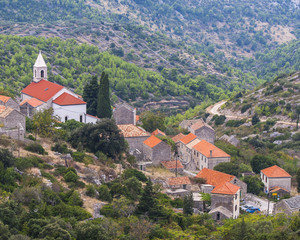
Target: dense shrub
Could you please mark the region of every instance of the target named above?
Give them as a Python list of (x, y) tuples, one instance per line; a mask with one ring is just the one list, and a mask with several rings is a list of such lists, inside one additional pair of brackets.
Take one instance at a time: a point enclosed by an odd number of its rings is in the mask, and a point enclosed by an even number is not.
[(41, 147), (43, 146), (37, 143), (33, 143), (29, 144), (29, 145), (25, 147), (25, 150), (36, 153), (43, 155), (46, 155), (47, 153), (43, 147)]

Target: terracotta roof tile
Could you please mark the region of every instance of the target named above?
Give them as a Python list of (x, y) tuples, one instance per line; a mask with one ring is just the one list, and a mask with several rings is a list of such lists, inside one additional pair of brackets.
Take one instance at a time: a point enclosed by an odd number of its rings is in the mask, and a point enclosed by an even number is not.
[(206, 180), (206, 184), (208, 184), (216, 187), (217, 186), (224, 183), (229, 182), (236, 177), (232, 175), (231, 175), (221, 172), (206, 168), (204, 168), (195, 176), (198, 178), (202, 178)]
[(0, 117), (2, 118), (6, 118), (10, 113), (14, 111), (15, 110), (10, 107), (8, 107), (1, 105), (0, 108)]
[(199, 119), (199, 121), (198, 121), (191, 126), (191, 129), (196, 130), (201, 128), (205, 126), (213, 130), (214, 130), (211, 126), (204, 122), (203, 119)]
[(278, 178), (291, 177), (291, 175), (287, 173), (284, 169), (281, 168), (276, 165), (273, 166), (268, 168), (266, 168), (260, 171), (263, 173), (268, 177), (273, 178)]
[(163, 141), (153, 135), (151, 136), (143, 142), (143, 143), (151, 148), (152, 148), (161, 142)]
[(180, 141), (184, 136), (187, 136), (182, 133), (179, 133), (179, 134), (173, 137), (172, 140), (176, 143)]
[(280, 190), (282, 190), (286, 192), (290, 192), (286, 189), (278, 186), (275, 186), (269, 189), (271, 190), (268, 192), (272, 193), (276, 192)]
[(126, 124), (122, 125), (118, 125), (118, 127), (121, 131), (124, 137), (137, 137), (146, 136), (150, 136), (150, 133), (147, 132), (143, 129), (132, 124)]
[(68, 105), (79, 105), (86, 104), (86, 102), (82, 101), (82, 100), (71, 95), (65, 92), (65, 93), (62, 94), (53, 101), (53, 103), (63, 106)]
[[(170, 169), (175, 169), (176, 167), (176, 160), (172, 160), (168, 161), (161, 161), (161, 163), (165, 168)], [(183, 168), (183, 166), (179, 160), (177, 160), (177, 168)]]
[(152, 132), (152, 135), (156, 136), (156, 135), (160, 134), (164, 136), (166, 136), (166, 134), (160, 130), (158, 129), (156, 129), (156, 130)]
[(222, 150), (217, 147), (214, 145), (210, 143), (205, 140), (201, 140), (200, 142), (193, 147), (194, 149), (202, 154), (208, 158), (211, 157), (230, 157), (230, 155), (229, 155)]
[(32, 97), (34, 97), (42, 101), (46, 102), (51, 99), (54, 95), (64, 88), (64, 87), (58, 84), (50, 82), (46, 80), (42, 80), (37, 83), (35, 82), (30, 83), (27, 87), (22, 90), (21, 92), (28, 95)]
[(237, 193), (237, 192), (240, 188), (240, 187), (233, 184), (229, 182), (227, 182), (223, 184), (218, 185), (210, 192), (216, 194), (220, 194), (233, 195)]
[(175, 185), (190, 184), (191, 184), (190, 179), (186, 176), (180, 176), (182, 177), (177, 177), (169, 178), (168, 181), (170, 186)]
[(0, 96), (0, 101), (4, 102), (5, 103), (10, 99), (12, 98), (7, 96), (1, 95)]
[(180, 140), (182, 143), (187, 144), (189, 143), (196, 138), (198, 137), (192, 133), (190, 133), (184, 137)]
[(23, 104), (27, 103), (33, 107), (37, 107), (43, 104), (44, 102), (41, 101), (35, 98), (30, 98), (32, 99), (27, 99), (23, 100), (20, 104), (20, 106), (25, 105)]

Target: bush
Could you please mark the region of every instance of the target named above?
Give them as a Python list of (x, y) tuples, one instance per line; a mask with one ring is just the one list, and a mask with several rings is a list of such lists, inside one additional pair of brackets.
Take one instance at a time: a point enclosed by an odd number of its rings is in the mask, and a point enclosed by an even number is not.
[(94, 186), (92, 185), (88, 185), (86, 191), (86, 195), (90, 197), (95, 197), (96, 195), (96, 191)]
[(42, 147), (43, 146), (37, 143), (33, 143), (29, 144), (29, 145), (25, 147), (25, 150), (36, 153), (43, 155), (47, 155), (47, 151), (46, 153), (45, 149)]
[(110, 193), (109, 189), (107, 185), (101, 185), (98, 189), (99, 194), (98, 198), (103, 201), (107, 201), (110, 202), (112, 201), (112, 197)]
[(246, 104), (244, 105), (243, 105), (241, 109), (241, 113), (242, 113), (246, 112), (250, 107), (251, 109), (251, 104)]
[(141, 172), (136, 169), (127, 169), (123, 172), (122, 176), (124, 179), (128, 179), (132, 177), (136, 177), (139, 181), (146, 182), (148, 180), (146, 176)]
[(70, 170), (70, 171), (67, 172), (64, 176), (65, 181), (68, 182), (73, 182), (73, 183), (77, 182), (77, 181), (79, 178), (77, 174)]
[(27, 138), (33, 141), (36, 141), (36, 138), (32, 135), (31, 134), (27, 136)]
[(68, 148), (66, 144), (58, 143), (55, 144), (55, 145), (51, 147), (51, 150), (59, 153), (64, 154), (71, 153), (71, 152)]
[(231, 127), (238, 127), (245, 123), (247, 121), (245, 120), (229, 120), (226, 122), (226, 126)]
[(85, 153), (81, 152), (73, 152), (72, 154), (73, 160), (79, 162), (83, 162), (84, 161)]

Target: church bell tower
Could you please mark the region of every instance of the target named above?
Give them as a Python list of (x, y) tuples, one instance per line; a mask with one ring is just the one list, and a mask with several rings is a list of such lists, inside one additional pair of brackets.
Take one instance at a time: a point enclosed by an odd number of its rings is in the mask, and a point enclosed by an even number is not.
[(47, 66), (42, 56), (41, 50), (40, 52), (39, 50), (39, 54), (35, 63), (33, 67), (33, 82), (37, 82), (36, 83), (43, 79), (46, 80), (47, 80)]

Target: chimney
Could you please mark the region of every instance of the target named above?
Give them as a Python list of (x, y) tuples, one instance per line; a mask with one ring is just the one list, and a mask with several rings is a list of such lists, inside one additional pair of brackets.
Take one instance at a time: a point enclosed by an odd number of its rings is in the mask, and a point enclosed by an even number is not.
[(212, 150), (210, 150), (210, 157), (212, 157)]

